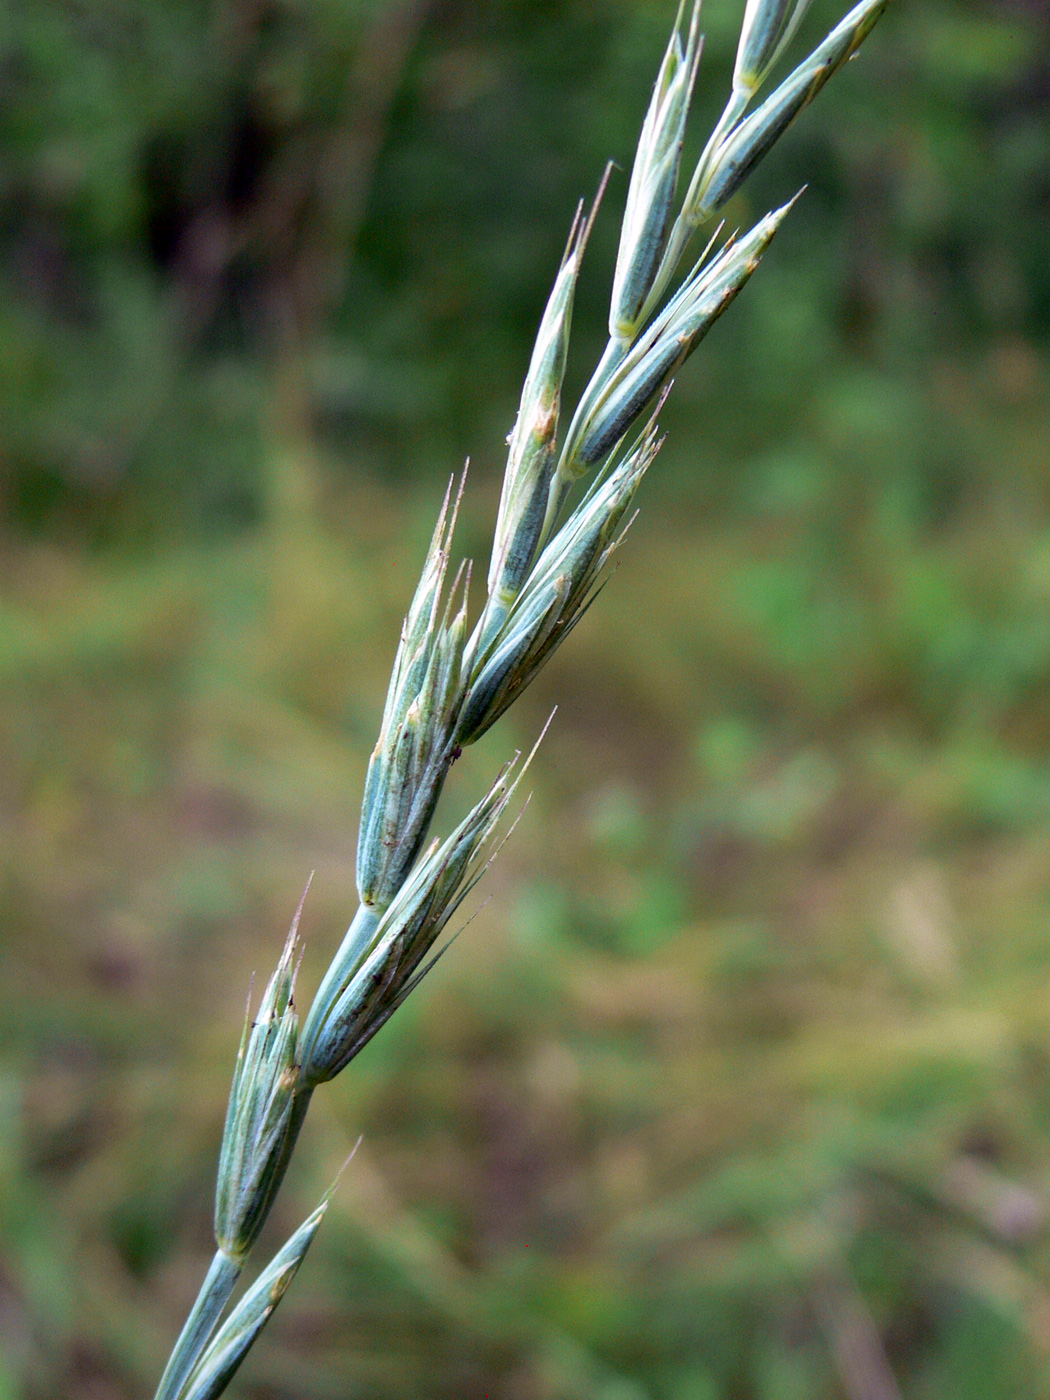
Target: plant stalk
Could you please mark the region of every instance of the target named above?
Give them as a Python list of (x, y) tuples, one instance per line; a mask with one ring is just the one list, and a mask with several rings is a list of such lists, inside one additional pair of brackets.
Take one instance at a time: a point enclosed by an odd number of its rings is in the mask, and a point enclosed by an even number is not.
[(220, 1249), (214, 1255), (193, 1307), (172, 1352), (157, 1389), (154, 1400), (177, 1400), (186, 1380), (215, 1331), (223, 1311), (241, 1273), (243, 1264)]
[[(382, 910), (362, 903), (358, 908), (341, 945), (331, 963), (313, 1000), (300, 1039), (300, 1060), (303, 1075), (301, 1091), (313, 1089), (318, 1081), (310, 1079), (309, 1066), (320, 1034), (334, 1005), (353, 970), (367, 949), (382, 917)], [(299, 1131), (297, 1126), (288, 1136), (293, 1142)], [(308, 1103), (309, 1092), (305, 1096)]]

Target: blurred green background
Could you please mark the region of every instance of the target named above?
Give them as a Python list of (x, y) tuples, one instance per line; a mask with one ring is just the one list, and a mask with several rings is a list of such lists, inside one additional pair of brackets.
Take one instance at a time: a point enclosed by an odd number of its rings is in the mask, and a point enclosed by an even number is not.
[[(749, 288), (679, 378), (638, 521), (602, 600), (511, 716), (458, 764), (437, 825), (444, 831), (515, 745), (530, 744), (554, 702), (559, 714), (533, 769), (533, 804), (487, 879), (489, 901), (422, 989), (344, 1076), (319, 1096), (262, 1252), (289, 1233), (364, 1134), (305, 1269), (231, 1392), (255, 1400), (1028, 1400), (1050, 1396), (1050, 398), (1050, 15), (1044, 0), (916, 0), (896, 6), (728, 211), (741, 224), (810, 185)], [(357, 804), (400, 622), (448, 473), (473, 456), (462, 548), (484, 560), (520, 378), (576, 199), (593, 191), (607, 156), (627, 164), (670, 22), (673, 0), (11, 0), (0, 15), (0, 910), (0, 1400), (116, 1400), (149, 1395), (206, 1263), (218, 1136), (249, 977), (268, 973), (310, 870), (304, 991), (310, 994), (352, 911)], [(578, 296), (571, 383), (578, 388), (599, 349), (626, 177), (617, 176), (599, 221)], [(709, 0), (694, 142), (722, 106), (742, 4)], [(841, 13), (816, 0), (796, 46), (801, 54)]]

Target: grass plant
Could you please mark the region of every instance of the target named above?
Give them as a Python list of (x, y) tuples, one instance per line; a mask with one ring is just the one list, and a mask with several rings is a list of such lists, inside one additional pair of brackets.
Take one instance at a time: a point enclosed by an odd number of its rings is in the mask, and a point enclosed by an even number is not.
[(484, 871), (495, 831), (528, 765), (512, 760), (446, 840), (430, 839), (430, 827), (455, 759), (500, 719), (581, 619), (600, 590), (608, 563), (624, 539), (638, 486), (661, 447), (656, 418), (677, 371), (748, 281), (794, 201), (768, 214), (747, 231), (720, 241), (721, 223), (682, 276), (680, 270), (697, 230), (715, 219), (790, 123), (861, 44), (881, 14), (887, 0), (862, 0), (803, 62), (749, 115), (750, 105), (796, 29), (807, 0), (747, 0), (728, 101), (677, 203), (683, 141), (701, 53), (699, 2), (689, 11), (682, 0), (634, 157), (610, 300), (608, 343), (563, 432), (562, 395), (577, 278), (605, 182), (589, 213), (579, 210), (539, 329), (512, 434), (483, 602), (473, 626), (469, 616), (471, 565), (464, 562), (448, 582), (462, 484), (446, 494), (395, 659), (382, 724), (365, 780), (357, 856), (359, 907), (300, 1027), (295, 1001), (300, 905), (280, 961), (242, 1035), (217, 1170), (214, 1260), (160, 1381), (155, 1400), (208, 1400), (222, 1393), (294, 1277), (323, 1218), (327, 1200), (295, 1231), (228, 1315), (226, 1308), (284, 1177), (315, 1089), (340, 1073), (413, 991), (447, 946), (438, 940)]

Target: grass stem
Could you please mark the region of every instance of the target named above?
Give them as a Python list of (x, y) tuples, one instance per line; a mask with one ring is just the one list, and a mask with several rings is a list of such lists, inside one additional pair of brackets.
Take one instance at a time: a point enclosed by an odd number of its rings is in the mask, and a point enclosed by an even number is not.
[(189, 1375), (214, 1333), (226, 1304), (242, 1272), (242, 1264), (220, 1249), (214, 1255), (195, 1302), (172, 1352), (155, 1395), (155, 1400), (177, 1400)]

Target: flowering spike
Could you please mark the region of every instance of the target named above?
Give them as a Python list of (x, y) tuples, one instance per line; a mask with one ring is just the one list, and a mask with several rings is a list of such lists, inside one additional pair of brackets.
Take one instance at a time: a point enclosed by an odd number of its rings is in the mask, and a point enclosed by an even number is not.
[[(572, 415), (560, 452), (556, 449), (568, 337), (579, 264), (605, 183), (586, 222), (578, 213), (538, 334), (510, 447), (482, 616), (468, 638), (469, 564), (445, 587), (459, 497), (447, 492), (419, 582), (403, 626), (376, 746), (366, 776), (357, 857), (360, 906), (318, 989), (300, 1034), (293, 1003), (299, 914), (254, 1023), (246, 1021), (231, 1092), (216, 1201), (217, 1252), (165, 1370), (154, 1400), (214, 1400), (223, 1391), (297, 1269), (323, 1214), (324, 1203), (281, 1250), (221, 1327), (220, 1320), (282, 1176), (315, 1086), (337, 1074), (386, 1021), (442, 954), (436, 940), (485, 869), (484, 849), (517, 781), (508, 768), (448, 840), (422, 851), (443, 782), (461, 747), (476, 740), (504, 713), (583, 616), (602, 586), (603, 569), (629, 529), (634, 492), (660, 446), (655, 421), (673, 374), (748, 279), (789, 205), (712, 254), (721, 229), (675, 292), (670, 287), (696, 226), (725, 203), (786, 127), (863, 41), (887, 0), (863, 0), (751, 118), (743, 120), (749, 101), (791, 36), (808, 0), (747, 0), (731, 96), (702, 153), (678, 217), (670, 224), (684, 131), (700, 50), (696, 0), (682, 0), (642, 130), (630, 183), (610, 304), (610, 340)], [(559, 527), (573, 483), (593, 466), (595, 479)], [(647, 413), (649, 423), (625, 449)]]
[(699, 33), (700, 0), (694, 2), (688, 30), (682, 38), (683, 0), (660, 68), (635, 155), (623, 221), (611, 300), (609, 328), (611, 337), (631, 341), (638, 328), (640, 314), (654, 283), (666, 244), (678, 177), (683, 139), (703, 42)]
[(466, 745), (480, 737), (511, 704), (579, 620), (591, 600), (601, 570), (619, 542), (618, 527), (644, 473), (659, 448), (654, 425), (650, 424), (630, 454), (605, 477), (548, 543), (498, 632), (472, 656), (472, 670), (457, 732), (458, 743)]
[(809, 104), (825, 84), (857, 50), (885, 9), (889, 0), (861, 0), (801, 65), (789, 76), (753, 114), (728, 134), (698, 168), (686, 200), (683, 218), (694, 227), (712, 215), (726, 203), (800, 112)]
[(488, 578), (488, 595), (506, 605), (514, 599), (533, 560), (544, 516), (548, 489), (553, 468), (562, 383), (565, 370), (575, 288), (583, 249), (584, 226), (578, 209), (568, 247), (541, 321), (521, 398), (517, 419), (509, 440), (509, 456), (505, 472)]
[(611, 376), (588, 421), (582, 425), (570, 452), (559, 466), (559, 473), (569, 481), (604, 459), (626, 435), (748, 280), (792, 204), (766, 215), (739, 243), (730, 242), (710, 264), (701, 262)]
[(357, 879), (360, 898), (367, 907), (385, 908), (413, 863), (422, 845), (451, 760), (453, 732), (458, 712), (467, 587), (463, 586), (463, 608), (450, 620), (450, 606), (464, 577), (461, 569), (442, 608), (443, 591), (463, 485), (462, 480), (454, 503), (449, 485), (417, 589), (405, 619), (388, 692), (380, 734), (366, 774), (357, 852)]
[(297, 1272), (327, 1209), (329, 1199), (328, 1195), (290, 1238), (276, 1255), (217, 1332), (196, 1366), (180, 1395), (179, 1400), (215, 1400), (224, 1390), (280, 1301)]
[(749, 97), (757, 90), (794, 35), (808, 7), (809, 0), (747, 0), (743, 22), (738, 44), (733, 79), (733, 89)]
[(310, 1088), (337, 1075), (380, 1028), (422, 976), (421, 965), (446, 924), (482, 874), (477, 859), (512, 794), (518, 779), (511, 780), (512, 765), (506, 766), (489, 791), (443, 844), (435, 840), (396, 894), (388, 909), (341, 965), (339, 980), (327, 983), (311, 1011), (304, 1039), (303, 1084)]
[(293, 1002), (299, 950), (298, 929), (307, 890), (303, 893), (278, 964), (265, 990), (254, 1023), (246, 1021), (232, 1083), (218, 1169), (214, 1224), (216, 1241), (222, 1253), (239, 1262), (247, 1255), (265, 1219), (279, 1179), (281, 1160), (292, 1113), (297, 1077), (298, 1019)]

